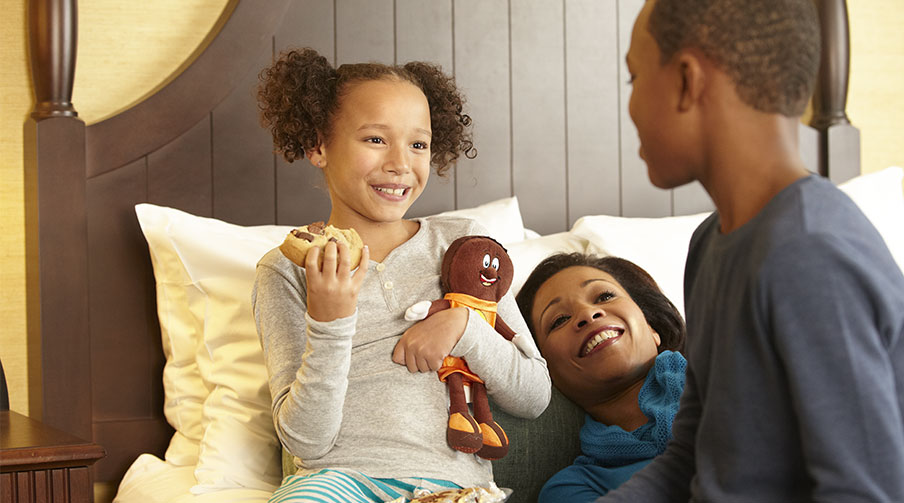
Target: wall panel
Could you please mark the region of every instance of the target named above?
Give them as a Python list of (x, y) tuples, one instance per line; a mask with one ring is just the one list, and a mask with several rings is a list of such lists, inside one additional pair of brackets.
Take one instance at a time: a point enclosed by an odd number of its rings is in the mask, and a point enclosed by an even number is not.
[(456, 81), (467, 97), (467, 112), (473, 120), (474, 143), (478, 153), (475, 159), (460, 159), (456, 172), (456, 205), (460, 209), (514, 194), (511, 179), (511, 114), (508, 1), (502, 0), (457, 0), (454, 4), (454, 60)]
[[(302, 225), (319, 220), (327, 220), (329, 216), (330, 204), (320, 170), (309, 163), (307, 158), (290, 163), (286, 162), (280, 154), (275, 156), (277, 184), (276, 190), (277, 222), (282, 225)], [(289, 12), (275, 36), (274, 45), (277, 54), (287, 48), (311, 47), (316, 50), (330, 61), (335, 63), (335, 37), (334, 26), (335, 2), (331, 0), (298, 0), (291, 4)]]
[[(440, 65), (446, 74), (454, 75), (453, 57), (452, 10), (452, 0), (438, 0), (426, 2), (419, 0), (396, 0), (396, 60), (399, 65), (411, 61), (427, 61)], [(409, 216), (427, 215), (455, 208), (455, 171), (453, 165), (446, 173), (446, 177), (440, 177), (432, 170), (425, 190), (409, 211)]]
[[(162, 415), (162, 404), (150, 403), (149, 397), (162, 396), (151, 389), (161, 388), (162, 358), (159, 335), (148, 333), (147, 321), (157, 314), (150, 310), (149, 292), (134, 285), (145, 285), (150, 275), (150, 263), (147, 247), (134, 212), (134, 205), (147, 200), (147, 176), (146, 159), (141, 159), (121, 168), (87, 181), (87, 230), (89, 238), (88, 258), (92, 359), (92, 400), (95, 420), (106, 420), (139, 416)], [(120, 376), (108, 375), (108, 369), (116, 368), (124, 357), (128, 359), (130, 368), (143, 370)]]
[(148, 201), (154, 204), (178, 208), (189, 213), (202, 216), (212, 216), (212, 190), (211, 183), (212, 177), (210, 141), (211, 125), (209, 115), (187, 132), (172, 142), (148, 156)]
[(633, 217), (656, 217), (672, 215), (671, 193), (655, 187), (649, 182), (646, 165), (638, 155), (640, 144), (635, 127), (628, 113), (628, 105), (631, 89), (628, 82), (630, 77), (624, 62), (630, 43), (633, 24), (643, 5), (644, 0), (618, 0), (620, 59), (622, 63), (618, 67), (621, 73), (620, 88), (621, 168), (621, 215)]
[(567, 0), (565, 4), (566, 63), (567, 163), (567, 177), (568, 223), (569, 227), (581, 216), (591, 214), (618, 215), (620, 210), (619, 169), (620, 152), (619, 135), (619, 66), (624, 64), (620, 57), (617, 35), (618, 26), (617, 3), (592, 0)]
[(366, 62), (373, 61), (392, 64), (395, 60), (394, 25), (394, 0), (336, 0), (336, 48), (338, 64)]
[(567, 223), (566, 206), (565, 90), (564, 31), (564, 15), (562, 2), (550, 2), (546, 0), (527, 0), (512, 3), (511, 17), (512, 127), (512, 166), (514, 192), (518, 197), (525, 226), (544, 234), (564, 229)]
[[(230, 95), (212, 113), (213, 203), (214, 217), (239, 225), (254, 225), (274, 223), (276, 218), (275, 197), (275, 169), (272, 151), (272, 136), (260, 126), (255, 91), (258, 81), (258, 69), (249, 73)], [(271, 63), (272, 49), (259, 54), (256, 69), (263, 68)]]

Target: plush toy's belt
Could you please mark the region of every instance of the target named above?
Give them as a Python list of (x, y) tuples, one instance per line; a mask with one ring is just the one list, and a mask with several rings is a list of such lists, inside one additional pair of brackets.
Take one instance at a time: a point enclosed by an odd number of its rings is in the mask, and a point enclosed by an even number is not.
[(472, 372), (470, 370), (464, 359), (458, 357), (448, 356), (444, 358), (443, 365), (438, 371), (438, 374), (441, 381), (445, 382), (448, 376), (454, 373), (459, 373), (463, 375), (463, 381), (466, 386), (473, 382), (483, 383), (482, 379)]

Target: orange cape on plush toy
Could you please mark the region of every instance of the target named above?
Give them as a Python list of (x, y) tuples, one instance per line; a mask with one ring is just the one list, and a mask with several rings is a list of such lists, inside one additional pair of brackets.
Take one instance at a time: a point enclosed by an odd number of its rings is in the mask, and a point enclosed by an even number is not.
[[(447, 293), (443, 298), (450, 301), (450, 307), (469, 307), (483, 317), (491, 326), (495, 326), (497, 302), (484, 300), (470, 295), (459, 293)], [(475, 382), (484, 383), (481, 379), (469, 369), (464, 359), (458, 357), (448, 356), (443, 360), (443, 365), (438, 372), (441, 381), (446, 382), (447, 376), (454, 372), (462, 373), (464, 379), (464, 385), (470, 385), (471, 382)]]

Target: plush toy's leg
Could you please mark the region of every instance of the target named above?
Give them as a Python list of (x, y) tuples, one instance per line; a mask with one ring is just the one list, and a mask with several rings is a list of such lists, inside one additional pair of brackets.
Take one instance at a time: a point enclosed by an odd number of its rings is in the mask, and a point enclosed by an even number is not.
[(481, 383), (472, 383), (471, 391), (474, 416), (477, 421), (480, 425), (483, 439), (482, 441), (483, 445), (476, 454), (480, 457), (490, 460), (500, 459), (506, 455), (508, 451), (509, 442), (507, 436), (503, 430), (493, 419), (489, 406), (485, 385)]
[(447, 434), (447, 441), (450, 447), (459, 451), (467, 453), (474, 453), (481, 449), (483, 442), (483, 436), (480, 431), (480, 427), (468, 410), (468, 405), (465, 398), (462, 376), (460, 373), (452, 373), (447, 378), (446, 382), (450, 397), (450, 404)]

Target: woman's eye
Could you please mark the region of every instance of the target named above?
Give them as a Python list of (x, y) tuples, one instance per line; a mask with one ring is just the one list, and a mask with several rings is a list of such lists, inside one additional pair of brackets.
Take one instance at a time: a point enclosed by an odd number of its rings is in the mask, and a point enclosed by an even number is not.
[(610, 291), (603, 291), (605, 292), (601, 293), (597, 300), (597, 302), (604, 302), (610, 300), (615, 297), (614, 293)]
[(563, 315), (556, 317), (551, 323), (550, 328), (549, 326), (549, 331), (551, 331), (557, 328), (563, 324), (568, 320), (568, 316)]

